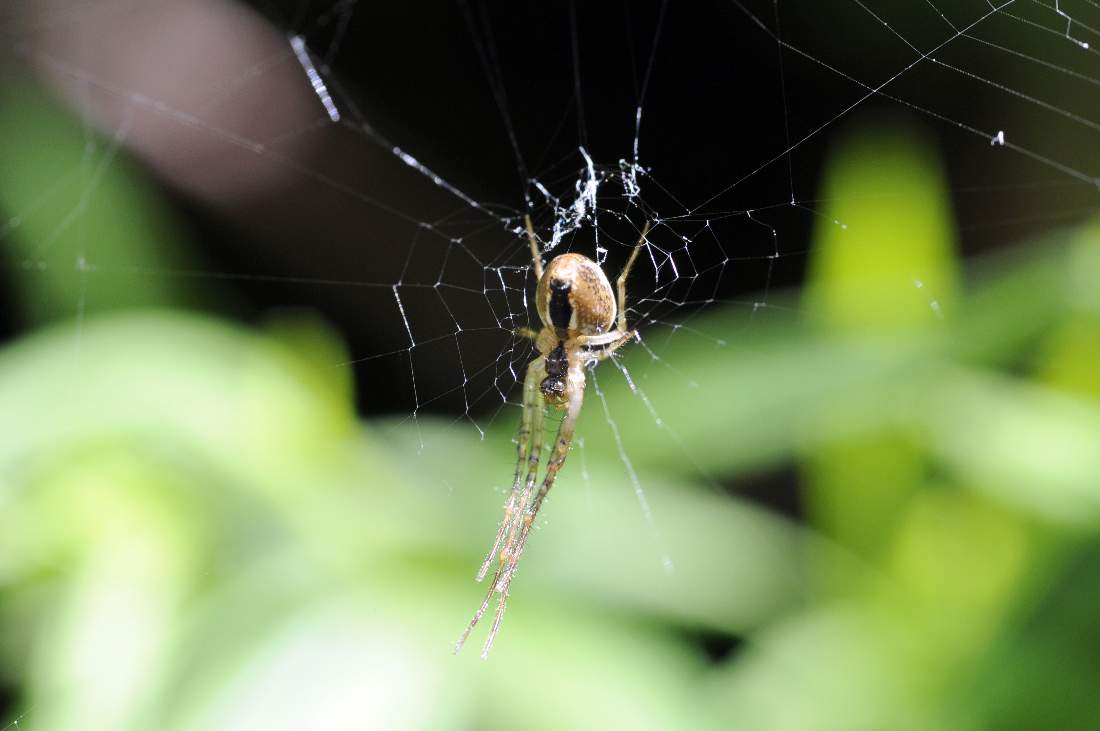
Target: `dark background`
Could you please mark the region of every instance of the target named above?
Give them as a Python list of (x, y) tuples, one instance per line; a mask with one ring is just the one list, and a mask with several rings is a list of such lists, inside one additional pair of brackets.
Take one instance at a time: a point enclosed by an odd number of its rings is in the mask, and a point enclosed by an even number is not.
[[(545, 221), (546, 208), (524, 180), (510, 141), (509, 125), (529, 176), (571, 187), (581, 167), (577, 149), (582, 143), (600, 165), (632, 156), (634, 113), (644, 86), (640, 160), (672, 197), (643, 184), (643, 196), (661, 216), (680, 216), (744, 177), (744, 181), (693, 214), (681, 230), (691, 236), (709, 219), (732, 263), (717, 283), (716, 298), (751, 303), (763, 289), (797, 285), (802, 277), (812, 228), (820, 223), (816, 186), (829, 144), (851, 127), (883, 119), (911, 124), (942, 148), (967, 255), (1013, 244), (1064, 220), (1079, 218), (1096, 203), (1093, 190), (1021, 155), (993, 147), (955, 122), (995, 131), (1011, 124), (1009, 138), (1050, 123), (1034, 104), (926, 61), (887, 86), (883, 91), (927, 108), (945, 121), (883, 96), (873, 96), (845, 114), (868, 90), (821, 65), (828, 64), (870, 87), (882, 83), (918, 58), (916, 52), (854, 4), (830, 4), (828, 10), (794, 2), (779, 5), (779, 29), (787, 42), (816, 56), (820, 64), (788, 49), (780, 56), (776, 43), (732, 3), (357, 3), (345, 23), (340, 4), (296, 1), (255, 3), (278, 26), (305, 36), (319, 62), (364, 109), (372, 127), (479, 201), (495, 201), (519, 214), (530, 194)], [(311, 246), (288, 246), (278, 256), (286, 275), (330, 276), (333, 272), (360, 272), (363, 280), (392, 282), (416, 231), (387, 223), (349, 232), (346, 211), (309, 217)], [(259, 312), (275, 305), (319, 306), (348, 333), (353, 354), (381, 353), (403, 345), (398, 319), (383, 305), (356, 291), (265, 284), (241, 286), (246, 301)], [(272, 245), (205, 211), (191, 209), (218, 269), (254, 271), (256, 249)], [(959, 38), (937, 57), (1029, 90), (1035, 65)], [(930, 49), (945, 38), (945, 26), (927, 7), (889, 8), (891, 27), (919, 48)], [(409, 190), (381, 193), (417, 218), (432, 219), (438, 203), (433, 191), (421, 199), (415, 182)], [(1039, 34), (996, 18), (980, 27), (990, 37), (1025, 49)], [(393, 359), (360, 366), (360, 377), (406, 381), (407, 362)], [(408, 394), (398, 389), (374, 395), (373, 412), (408, 412)], [(1060, 39), (1041, 36), (1042, 57), (1063, 59), (1070, 69), (1075, 49)], [(482, 360), (508, 345), (499, 335), (469, 341)], [(775, 30), (776, 7), (759, 1), (746, 7)], [(1084, 140), (1071, 128), (1064, 146), (1083, 164)], [(1041, 154), (1057, 154), (1052, 134), (1032, 136)], [(506, 232), (489, 228), (484, 251), (499, 250)], [(824, 129), (775, 162), (749, 174), (824, 124)], [(414, 302), (410, 319), (417, 325), (437, 316)], [(445, 397), (430, 407), (461, 412), (467, 404)], [(974, 10), (962, 7), (952, 19), (965, 21)], [(609, 269), (615, 271), (621, 251), (612, 250)], [(470, 302), (468, 318), (477, 319), (478, 302)], [(317, 238), (343, 239), (343, 245), (326, 245)], [(511, 246), (516, 263), (522, 263), (522, 248)], [(742, 214), (752, 209), (763, 227)], [(947, 15), (959, 4), (939, 3)], [(469, 215), (460, 200), (450, 208)], [(491, 399), (474, 409), (495, 407)]]
[[(1057, 32), (1058, 20), (1047, 8), (1027, 4), (987, 19), (942, 48), (940, 44), (988, 12), (980, 3), (842, 3), (706, 2), (508, 3), (452, 2), (396, 3), (257, 0), (252, 7), (286, 35), (302, 35), (345, 117), (341, 125), (322, 125), (307, 134), (317, 147), (288, 184), (227, 202), (197, 195), (169, 178), (161, 182), (199, 250), (197, 269), (223, 281), (224, 299), (201, 304), (253, 321), (281, 309), (309, 308), (336, 323), (347, 341), (356, 379), (393, 386), (359, 390), (363, 413), (403, 415), (414, 409), (492, 417), (528, 355), (507, 329), (529, 324), (523, 294), (532, 290), (524, 239), (512, 232), (528, 209), (544, 234), (553, 213), (529, 181), (536, 178), (564, 200), (572, 199), (586, 148), (602, 171), (633, 155), (635, 110), (642, 105), (639, 161), (648, 171), (639, 205), (631, 205), (612, 184), (602, 187), (600, 232), (609, 249), (607, 271), (617, 272), (645, 217), (663, 220), (650, 240), (678, 257), (682, 275), (639, 273), (630, 282), (639, 325), (685, 323), (711, 300), (739, 308), (772, 301), (777, 290), (799, 285), (816, 225), (829, 225), (817, 189), (830, 144), (869, 124), (897, 124), (941, 149), (967, 256), (1007, 247), (1095, 211), (1096, 188), (1028, 155), (990, 145), (988, 136), (1001, 129), (1027, 152), (1083, 171), (1096, 167), (1097, 149), (1087, 124), (1096, 82), (1074, 76), (1083, 52)], [(484, 215), (401, 163), (389, 148), (398, 145), (497, 216)], [(563, 241), (563, 248), (594, 254), (591, 228)], [(264, 139), (262, 112), (239, 131), (247, 139)], [(391, 286), (397, 283), (416, 347), (413, 351)], [(288, 95), (273, 88), (264, 102), (277, 111)]]

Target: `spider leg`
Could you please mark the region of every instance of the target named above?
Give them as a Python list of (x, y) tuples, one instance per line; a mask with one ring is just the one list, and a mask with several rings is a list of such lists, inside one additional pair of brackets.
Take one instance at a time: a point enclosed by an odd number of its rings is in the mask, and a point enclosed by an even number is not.
[(534, 377), (536, 395), (533, 402), (531, 428), (533, 436), (527, 456), (528, 468), (524, 488), (520, 494), (510, 521), (508, 537), (500, 551), (499, 558), (500, 563), (494, 579), (494, 586), (499, 589), (498, 584), (504, 568), (508, 564), (520, 532), (520, 526), (536, 482), (541, 455), (541, 450), (544, 444), (544, 428), (545, 412), (541, 394), (538, 390), (539, 377), (544, 369), (541, 365)]
[(543, 265), (537, 239), (534, 231), (532, 222), (529, 214), (525, 214), (525, 223), (532, 255), (532, 258), (536, 280), (541, 280), (543, 272)]
[[(543, 502), (568, 454), (583, 401), (585, 378), (582, 367), (578, 364), (571, 367), (569, 373), (569, 400), (560, 423), (553, 450), (548, 462), (546, 473), (539, 489), (522, 515), (522, 528), (514, 543), (510, 540), (509, 558), (507, 566), (502, 565), (495, 580), (500, 596), (498, 607), (482, 653), (483, 658), (487, 657), (501, 624), (506, 607), (508, 591), (526, 544), (532, 525)], [(523, 493), (526, 499), (533, 484), (529, 474), (528, 489)]]
[(494, 582), (489, 587), (481, 604), (474, 614), (469, 624), (455, 644), (454, 650), (454, 654), (458, 654), (468, 637), (487, 609), (490, 603), (495, 590), (496, 580), (494, 576)]
[(538, 339), (538, 332), (531, 328), (525, 327), (520, 327), (513, 330), (514, 335), (534, 341)]
[(627, 327), (626, 314), (626, 281), (641, 250), (650, 229), (650, 222), (646, 221), (639, 239), (632, 252), (617, 281), (618, 307), (618, 317), (617, 326), (619, 331), (626, 332)]
[(523, 387), (523, 408), (517, 440), (517, 461), (511, 493), (505, 509), (505, 513), (500, 525), (493, 544), (477, 574), (477, 580), (482, 582), (500, 547), (501, 542), (506, 532), (513, 522), (513, 518), (518, 506), (519, 488), (523, 474), (523, 468), (526, 463), (534, 415), (538, 408), (539, 391), (538, 387), (540, 375), (544, 372), (544, 357), (540, 356), (528, 365)]
[(601, 350), (592, 352), (597, 361), (602, 361), (614, 355), (614, 353), (626, 344), (637, 337), (637, 331), (627, 331), (621, 333), (620, 337), (613, 341)]
[[(521, 425), (521, 446), (516, 449), (522, 455), (518, 460), (513, 490), (494, 544), (478, 574), (478, 581), (482, 580), (497, 553), (503, 536), (507, 533), (508, 539), (499, 552), (499, 564), (481, 604), (455, 646), (454, 653), (458, 652), (491, 603), (493, 594), (501, 590), (501, 581), (514, 543), (519, 531), (519, 524), (537, 476), (544, 431), (544, 403), (538, 388), (541, 374), (544, 370), (544, 357), (540, 356), (529, 365), (524, 385), (524, 413)], [(525, 489), (516, 497), (525, 457), (528, 466)], [(523, 428), (528, 430), (529, 436), (524, 449)], [(500, 604), (505, 604), (506, 594), (502, 593)], [(502, 611), (498, 606), (498, 614)]]
[(586, 365), (595, 362), (600, 362), (614, 355), (619, 349), (632, 340), (638, 337), (637, 330), (621, 331), (617, 329), (606, 333), (590, 336), (577, 336), (576, 341), (585, 359)]

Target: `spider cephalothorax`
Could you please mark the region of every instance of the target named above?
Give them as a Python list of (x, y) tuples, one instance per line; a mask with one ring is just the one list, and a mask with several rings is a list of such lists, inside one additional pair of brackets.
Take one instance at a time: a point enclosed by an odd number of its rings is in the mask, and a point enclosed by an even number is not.
[[(476, 577), (483, 580), (496, 557), (498, 566), (486, 596), (456, 646), (456, 653), (487, 609), (494, 593), (500, 593), (499, 604), (481, 657), (487, 657), (504, 615), (509, 588), (535, 517), (569, 451), (583, 399), (586, 367), (608, 357), (637, 334), (627, 329), (625, 282), (649, 232), (648, 222), (617, 281), (617, 296), (601, 267), (586, 256), (574, 253), (559, 254), (544, 270), (537, 240), (529, 216), (526, 221), (534, 271), (537, 278), (536, 307), (543, 327), (537, 332), (524, 330), (520, 333), (533, 339), (539, 355), (528, 366), (523, 388), (523, 411), (517, 441), (518, 458), (513, 485), (496, 538)], [(540, 487), (535, 491), (543, 444), (543, 426), (546, 404), (564, 411)]]

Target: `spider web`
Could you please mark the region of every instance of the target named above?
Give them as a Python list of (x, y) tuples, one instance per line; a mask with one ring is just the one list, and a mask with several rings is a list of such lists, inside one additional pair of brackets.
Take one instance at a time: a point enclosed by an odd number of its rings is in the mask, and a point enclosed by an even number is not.
[[(660, 362), (659, 339), (692, 333), (692, 317), (718, 300), (729, 306), (768, 309), (773, 282), (796, 283), (819, 204), (812, 195), (822, 151), (830, 132), (863, 109), (900, 109), (925, 121), (959, 165), (986, 169), (952, 171), (964, 230), (998, 229), (989, 236), (973, 235), (969, 247), (1020, 237), (1055, 222), (1080, 219), (1095, 209), (1098, 60), (1100, 5), (1089, 0), (888, 3), (854, 0), (823, 11), (794, 3), (729, 1), (706, 10), (698, 23), (661, 3), (616, 8), (617, 33), (573, 4), (544, 13), (554, 21), (545, 61), (532, 34), (516, 35), (532, 18), (460, 2), (451, 11), (464, 22), (462, 44), (478, 65), (456, 97), (469, 101), (475, 123), (491, 120), (496, 145), (477, 161), (497, 179), (488, 184), (464, 173), (452, 140), (425, 142), (426, 123), (402, 140), (397, 110), (378, 102), (351, 65), (368, 11), (357, 1), (260, 3), (265, 21), (228, 2), (195, 3), (190, 11), (168, 11), (169, 2), (75, 2), (11, 4), (0, 26), (16, 74), (37, 73), (72, 106), (86, 128), (89, 143), (79, 170), (66, 171), (32, 194), (25, 210), (3, 211), (2, 239), (11, 239), (59, 188), (80, 188), (77, 205), (34, 250), (8, 249), (9, 273), (73, 266), (86, 278), (193, 277), (267, 283), (291, 301), (329, 305), (334, 291), (361, 290), (353, 306), (375, 323), (367, 344), (356, 344), (353, 362), (400, 393), (394, 411), (457, 413), (481, 432), (508, 401), (531, 350), (511, 332), (538, 322), (529, 304), (533, 284), (522, 215), (531, 212), (547, 258), (567, 250), (584, 252), (615, 273), (646, 220), (653, 223), (640, 272), (631, 280), (629, 320), (648, 335), (641, 344)], [(333, 237), (310, 258), (308, 271), (293, 256), (272, 263), (254, 255), (235, 265), (152, 271), (136, 262), (101, 260), (89, 241), (74, 250), (57, 245), (94, 208), (101, 175), (131, 151), (187, 193), (209, 202), (219, 193), (201, 170), (181, 171), (188, 144), (314, 191), (293, 214), (293, 238)], [(97, 49), (105, 39), (151, 40), (157, 12), (176, 12), (193, 34), (243, 27), (253, 35), (183, 80), (165, 71), (173, 58), (135, 42), (134, 55), (118, 58)], [(705, 63), (719, 57), (713, 38), (746, 45), (733, 62), (754, 61), (750, 70), (729, 63), (709, 70), (704, 94), (669, 57), (684, 54)], [(285, 103), (294, 111), (273, 123), (255, 117), (256, 105)], [(420, 81), (405, 58), (384, 73), (398, 84)], [(339, 162), (350, 149), (352, 164), (370, 163), (383, 186)], [(772, 134), (760, 138), (761, 126), (738, 127), (736, 114), (765, 118)], [(71, 307), (78, 326), (91, 302), (82, 288)], [(559, 82), (549, 90), (526, 88), (526, 74)], [(999, 209), (1023, 202), (1027, 221), (1012, 220)], [(602, 121), (610, 107), (619, 132), (608, 139)], [(614, 81), (620, 89), (609, 104), (597, 98)], [(361, 262), (349, 275), (337, 249)], [(317, 144), (337, 145), (336, 154), (313, 155)], [(353, 207), (351, 214), (332, 215), (336, 206)], [(272, 231), (246, 220), (260, 237)], [(876, 39), (872, 53), (856, 39)]]
[[(693, 328), (697, 316), (715, 306), (768, 315), (778, 287), (799, 283), (811, 229), (823, 222), (815, 185), (831, 136), (860, 115), (905, 114), (929, 130), (944, 150), (966, 252), (1002, 245), (1093, 214), (1097, 209), (1100, 60), (1100, 3), (1044, 0), (798, 3), (774, 0), (731, 0), (691, 10), (660, 2), (592, 9), (576, 3), (511, 9), (458, 1), (435, 19), (349, 0), (237, 3), (219, 0), (180, 4), (168, 0), (28, 1), (7, 4), (0, 21), (9, 80), (35, 80), (65, 102), (86, 133), (85, 151), (77, 167), (58, 171), (25, 195), (20, 209), (0, 211), (8, 279), (15, 281), (62, 267), (80, 275), (68, 314), (78, 338), (88, 312), (101, 308), (95, 285), (187, 281), (233, 284), (264, 307), (305, 304), (324, 310), (347, 331), (356, 375), (383, 393), (366, 407), (419, 419), (425, 413), (450, 415), (484, 435), (489, 423), (516, 415), (516, 387), (533, 352), (514, 330), (539, 325), (531, 303), (534, 283), (523, 219), (530, 212), (546, 259), (569, 250), (592, 256), (615, 277), (647, 221), (653, 225), (629, 288), (628, 321), (639, 330), (648, 365), (603, 367), (598, 379), (623, 378), (645, 403), (656, 427), (676, 433), (639, 387), (646, 368), (677, 369), (662, 354), (670, 341), (691, 336), (727, 348), (731, 337)], [(98, 208), (103, 175), (132, 156), (150, 168), (185, 204), (234, 227), (241, 236), (175, 268), (111, 257), (75, 233)], [(76, 190), (76, 204), (31, 249), (16, 245), (22, 232), (55, 196)], [(603, 402), (620, 454), (646, 512), (644, 493), (617, 424)], [(930, 316), (942, 315), (931, 292)]]
[(20, 731), (28, 727), (28, 719), (32, 716), (33, 708), (22, 712), (16, 716), (4, 726), (0, 727), (0, 731)]
[[(653, 367), (675, 369), (661, 353), (673, 338), (703, 338), (723, 348), (730, 338), (693, 328), (697, 315), (716, 305), (767, 313), (775, 286), (799, 282), (811, 228), (822, 221), (814, 189), (830, 135), (860, 113), (904, 113), (920, 120), (945, 148), (967, 250), (979, 250), (1085, 217), (1096, 210), (1100, 5), (1090, 0), (889, 3), (858, 0), (816, 8), (797, 3), (733, 0), (691, 13), (662, 3), (638, 3), (599, 12), (576, 6), (507, 11), (465, 1), (449, 6), (446, 33), (463, 52), (456, 78), (423, 48), (438, 37), (406, 15), (378, 15), (358, 1), (239, 4), (209, 0), (181, 9), (163, 0), (10, 4), (0, 24), (14, 77), (36, 76), (68, 104), (86, 132), (85, 152), (77, 169), (60, 170), (19, 209), (1, 212), (9, 278), (72, 267), (81, 275), (70, 312), (77, 335), (95, 302), (92, 283), (190, 279), (235, 281), (267, 306), (285, 303), (320, 307), (352, 331), (351, 366), (362, 381), (384, 384), (383, 412), (450, 414), (480, 432), (517, 406), (516, 386), (533, 350), (514, 330), (539, 325), (531, 303), (534, 281), (522, 217), (530, 212), (546, 259), (568, 250), (590, 255), (614, 277), (647, 221), (653, 226), (629, 289), (628, 319)], [(173, 268), (101, 257), (95, 244), (72, 234), (96, 209), (102, 176), (132, 153), (184, 195), (242, 227), (251, 242), (235, 260), (217, 256)], [(30, 250), (13, 245), (40, 208), (66, 189), (79, 191), (75, 206)], [(616, 360), (614, 369), (644, 401), (656, 427), (675, 433), (637, 385), (642, 381)], [(611, 412), (607, 413), (622, 459), (645, 509), (644, 495)], [(383, 20), (409, 38), (385, 44), (377, 38)], [(215, 49), (202, 63), (186, 44), (201, 40)], [(263, 201), (264, 185), (287, 187), (286, 197)], [(383, 67), (372, 46), (403, 55)], [(421, 95), (394, 91), (434, 79)], [(256, 207), (251, 215), (226, 214), (226, 207)], [(290, 111), (265, 119), (264, 111), (281, 105)], [(461, 101), (467, 108), (439, 109), (440, 102)], [(929, 313), (943, 316), (931, 292)]]
[[(0, 45), (6, 82), (34, 83), (56, 95), (79, 121), (86, 142), (79, 163), (31, 182), (18, 209), (0, 210), (6, 279), (14, 284), (63, 268), (80, 277), (66, 314), (78, 341), (88, 314), (105, 307), (102, 287), (181, 281), (233, 286), (261, 307), (304, 304), (323, 310), (347, 332), (355, 373), (381, 401), (365, 407), (409, 416), (445, 414), (483, 434), (491, 423), (518, 415), (516, 386), (533, 351), (515, 329), (539, 325), (531, 303), (534, 283), (523, 219), (530, 212), (546, 258), (567, 251), (584, 252), (616, 275), (647, 221), (653, 226), (629, 289), (628, 319), (649, 359), (603, 367), (591, 382), (626, 471), (646, 514), (652, 520), (629, 449), (600, 389), (611, 379), (623, 378), (644, 402), (655, 427), (676, 434), (641, 388), (647, 368), (677, 369), (663, 354), (672, 340), (698, 337), (722, 349), (732, 338), (693, 327), (699, 315), (717, 306), (765, 315), (778, 306), (776, 288), (799, 283), (812, 227), (846, 223), (824, 219), (814, 190), (831, 137), (861, 115), (906, 115), (928, 130), (944, 150), (965, 253), (1001, 246), (1096, 214), (1100, 168), (1100, 4), (1091, 0), (916, 1), (852, 0), (826, 4), (768, 0), (731, 0), (691, 10), (658, 1), (595, 9), (575, 3), (517, 9), (470, 2), (448, 5), (443, 20), (370, 7), (358, 0), (265, 2), (138, 0), (25, 2), (0, 10)], [(104, 175), (134, 157), (164, 182), (201, 232), (204, 216), (229, 223), (240, 236), (171, 267), (109, 254), (78, 231), (100, 209)], [(19, 240), (56, 198), (75, 193), (72, 207), (29, 249)], [(930, 292), (929, 316), (943, 315)], [(578, 469), (585, 473), (582, 433)], [(4, 728), (26, 726), (23, 715)]]

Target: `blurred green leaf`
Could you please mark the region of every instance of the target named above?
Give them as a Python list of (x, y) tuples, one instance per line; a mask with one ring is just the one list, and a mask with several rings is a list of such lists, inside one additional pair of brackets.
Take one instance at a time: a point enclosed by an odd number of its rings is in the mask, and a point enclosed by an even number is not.
[[(644, 332), (654, 353), (636, 347), (591, 373), (577, 443), (536, 525), (491, 662), (477, 659), (478, 632), (457, 659), (449, 650), (487, 588), (471, 580), (496, 527), (514, 466), (516, 408), (505, 408), (481, 441), (471, 430), (425, 416), (360, 424), (354, 412), (347, 352), (323, 323), (305, 314), (283, 315), (253, 329), (167, 308), (94, 313), (97, 303), (179, 302), (184, 295), (156, 277), (136, 277), (149, 292), (84, 297), (73, 286), (123, 282), (108, 268), (73, 274), (50, 258), (82, 250), (75, 225), (25, 224), (21, 256), (49, 264), (22, 291), (28, 303), (61, 320), (0, 350), (0, 620), (4, 666), (21, 686), (34, 728), (170, 729), (309, 728), (591, 728), (595, 719), (620, 728), (909, 729), (1079, 727), (1092, 717), (1088, 618), (1098, 602), (1086, 564), (1100, 520), (1100, 407), (1093, 391), (1097, 261), (1094, 230), (1071, 232), (968, 266), (963, 289), (939, 163), (915, 133), (864, 133), (840, 147), (827, 181), (830, 213), (848, 226), (824, 225), (805, 313), (790, 294), (770, 293), (769, 307), (752, 314), (716, 309), (681, 330)], [(147, 246), (163, 221), (130, 178), (76, 182), (102, 149), (85, 159), (69, 138), (80, 131), (44, 113), (40, 135), (58, 141), (43, 170), (33, 189), (77, 166), (71, 193), (120, 196), (96, 224), (96, 247), (117, 226), (138, 221), (115, 261), (173, 268), (172, 247)], [(730, 477), (798, 464), (806, 516), (790, 519), (724, 493)], [(732, 651), (725, 661), (707, 659), (696, 636)], [(74, 328), (71, 304), (90, 307)]]
[(851, 131), (837, 145), (827, 167), (821, 193), (828, 205), (818, 223), (805, 296), (807, 308), (827, 326), (849, 332), (931, 325), (954, 307), (957, 285), (954, 257), (954, 224), (939, 158), (921, 128), (911, 125), (876, 125)]

